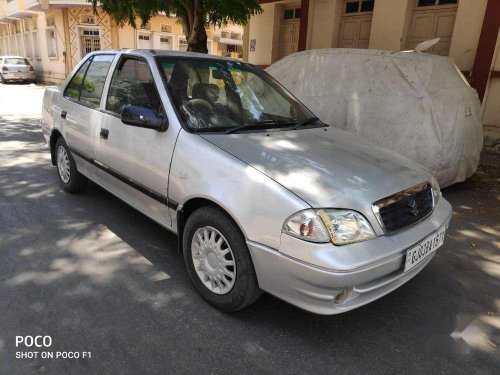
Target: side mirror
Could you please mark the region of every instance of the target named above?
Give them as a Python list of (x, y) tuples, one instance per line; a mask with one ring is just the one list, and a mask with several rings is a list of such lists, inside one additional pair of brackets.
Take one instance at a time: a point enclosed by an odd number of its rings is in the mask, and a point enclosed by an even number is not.
[(140, 105), (127, 104), (123, 108), (121, 114), (121, 121), (125, 124), (133, 126), (145, 128), (152, 129), (163, 132), (168, 129), (168, 119), (163, 116), (159, 116), (152, 108)]

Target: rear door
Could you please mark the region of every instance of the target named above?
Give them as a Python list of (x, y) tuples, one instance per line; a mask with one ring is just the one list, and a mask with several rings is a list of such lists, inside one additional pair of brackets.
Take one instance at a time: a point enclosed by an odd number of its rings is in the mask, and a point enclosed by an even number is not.
[(101, 121), (96, 130), (96, 160), (102, 167), (103, 171), (108, 171), (103, 176), (107, 188), (130, 204), (149, 216), (164, 226), (171, 227), (171, 221), (168, 209), (167, 189), (170, 163), (178, 131), (171, 127), (165, 132), (131, 126), (123, 123), (120, 118), (122, 108), (128, 104), (147, 106), (160, 115), (166, 114), (154, 79), (152, 70), (146, 59), (137, 56), (127, 55), (122, 55), (116, 66), (109, 84)]
[(63, 98), (61, 102), (59, 114), (55, 113), (62, 125), (63, 133), (65, 139), (72, 152), (81, 158), (86, 159), (90, 159), (94, 157), (94, 130), (98, 123), (101, 116), (99, 112), (101, 97), (108, 72), (115, 55), (113, 54), (108, 54), (104, 55), (95, 55), (90, 57), (80, 67), (66, 87), (63, 93)]

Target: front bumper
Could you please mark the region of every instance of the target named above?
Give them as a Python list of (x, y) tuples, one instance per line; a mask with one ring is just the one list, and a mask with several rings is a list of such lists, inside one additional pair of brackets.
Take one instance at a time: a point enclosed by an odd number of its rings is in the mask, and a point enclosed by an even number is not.
[[(255, 268), (260, 287), (267, 292), (303, 309), (314, 313), (327, 315), (341, 313), (361, 306), (379, 298), (397, 288), (415, 276), (427, 265), (434, 255), (429, 256), (420, 264), (405, 274), (404, 267), (406, 250), (449, 223), (451, 216), (451, 205), (442, 197), (429, 217), (404, 231), (390, 236), (380, 236), (375, 239), (359, 244), (340, 246), (312, 244), (298, 240), (303, 246), (303, 251), (310, 253), (301, 260), (289, 255), (294, 253), (282, 249), (278, 251), (251, 241), (247, 242)], [(335, 298), (345, 287), (349, 292), (349, 298), (341, 303), (334, 303)], [(282, 242), (282, 246), (295, 247), (297, 243)], [(303, 259), (314, 260), (313, 264)]]

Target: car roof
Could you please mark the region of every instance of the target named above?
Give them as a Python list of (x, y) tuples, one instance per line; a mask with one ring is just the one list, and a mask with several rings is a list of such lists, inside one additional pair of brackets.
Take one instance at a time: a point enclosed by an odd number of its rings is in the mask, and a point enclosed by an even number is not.
[(135, 54), (141, 56), (150, 56), (154, 57), (159, 56), (180, 57), (184, 57), (204, 59), (214, 59), (237, 62), (242, 62), (241, 60), (230, 58), (213, 55), (202, 53), (190, 52), (174, 51), (166, 50), (144, 49), (116, 49), (112, 50), (103, 50), (97, 51), (92, 53), (92, 55), (99, 54), (120, 53)]

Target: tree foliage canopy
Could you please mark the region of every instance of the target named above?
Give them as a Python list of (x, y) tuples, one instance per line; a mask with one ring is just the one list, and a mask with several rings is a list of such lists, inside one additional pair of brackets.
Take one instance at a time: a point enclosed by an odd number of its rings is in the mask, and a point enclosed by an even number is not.
[(187, 39), (188, 51), (207, 52), (207, 38), (205, 29), (206, 25), (222, 26), (228, 23), (246, 24), (248, 17), (263, 12), (257, 0), (89, 0), (95, 9), (99, 7), (106, 12), (121, 26), (128, 23), (136, 28), (136, 19), (139, 18), (143, 24), (147, 24), (151, 17), (158, 13), (163, 12), (168, 15), (177, 17), (182, 26)]

